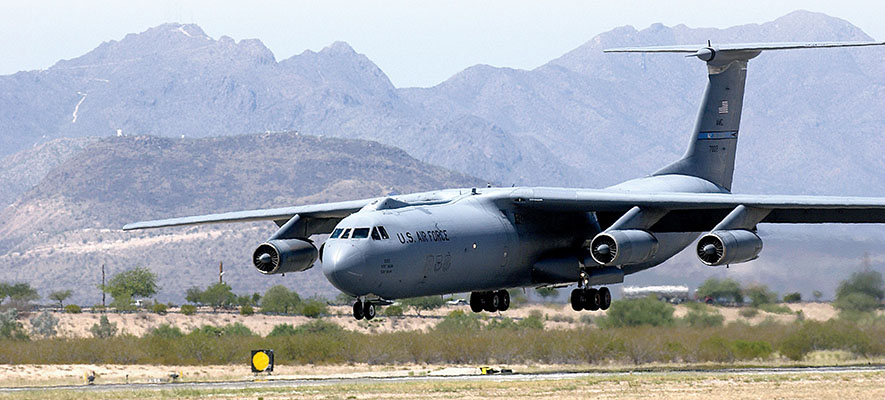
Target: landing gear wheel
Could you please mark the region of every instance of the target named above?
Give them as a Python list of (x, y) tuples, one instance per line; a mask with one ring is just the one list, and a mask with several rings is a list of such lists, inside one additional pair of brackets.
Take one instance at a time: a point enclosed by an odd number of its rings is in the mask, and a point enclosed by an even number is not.
[(496, 296), (498, 299), (498, 310), (503, 312), (508, 310), (510, 305), (510, 296), (508, 291), (503, 289), (496, 292)]
[(600, 297), (599, 292), (595, 289), (585, 289), (586, 295), (585, 293), (585, 298), (584, 309), (591, 311), (597, 311), (600, 307)]
[(574, 289), (571, 293), (570, 298), (570, 302), (571, 306), (574, 311), (582, 311), (583, 307), (584, 301), (582, 297), (583, 289)]
[(482, 294), (478, 292), (472, 292), (470, 295), (470, 308), (474, 313), (478, 313), (482, 311), (484, 307), (484, 303)]
[(353, 317), (357, 320), (361, 320), (364, 316), (364, 310), (363, 303), (358, 300), (354, 303), (353, 308)]
[(599, 294), (601, 299), (600, 306), (600, 310), (606, 310), (610, 307), (611, 303), (611, 294), (609, 289), (605, 287), (599, 288)]
[(500, 306), (500, 302), (498, 297), (495, 292), (486, 292), (484, 297), (486, 298), (486, 306), (485, 310), (489, 312), (497, 312)]
[(369, 302), (365, 302), (363, 308), (363, 313), (366, 320), (370, 320), (373, 319), (376, 313), (375, 305), (374, 304)]

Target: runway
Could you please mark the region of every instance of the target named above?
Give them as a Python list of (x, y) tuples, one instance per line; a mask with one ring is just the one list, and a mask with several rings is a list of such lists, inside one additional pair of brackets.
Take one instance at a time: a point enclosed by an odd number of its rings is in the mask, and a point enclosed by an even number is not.
[(344, 384), (363, 384), (460, 381), (475, 382), (489, 381), (496, 382), (546, 380), (564, 380), (591, 377), (595, 378), (653, 375), (696, 375), (732, 377), (739, 376), (796, 374), (794, 375), (817, 374), (829, 374), (875, 372), (885, 372), (885, 365), (868, 365), (864, 366), (761, 368), (689, 369), (658, 369), (627, 371), (578, 371), (531, 373), (494, 374), (488, 375), (469, 374), (457, 375), (438, 375), (395, 377), (372, 376), (297, 379), (276, 378), (272, 376), (262, 379), (235, 381), (113, 384), (0, 388), (0, 394), (31, 392), (50, 390), (61, 391), (84, 391), (147, 390), (190, 389), (202, 390), (223, 389), (269, 388), (313, 386), (328, 386)]

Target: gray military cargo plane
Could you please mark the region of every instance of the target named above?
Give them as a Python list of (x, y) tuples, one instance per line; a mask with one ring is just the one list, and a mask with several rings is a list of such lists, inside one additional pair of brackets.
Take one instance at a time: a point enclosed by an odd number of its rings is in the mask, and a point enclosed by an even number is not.
[[(308, 270), (319, 258), (324, 274), (336, 288), (356, 298), (352, 315), (357, 319), (375, 317), (375, 305), (402, 298), (469, 292), (472, 311), (507, 311), (510, 300), (507, 288), (578, 284), (570, 296), (574, 311), (608, 309), (612, 299), (606, 285), (621, 283), (627, 275), (659, 265), (699, 239), (694, 250), (701, 262), (712, 267), (749, 261), (758, 257), (763, 244), (756, 232), (759, 223), (885, 223), (885, 198), (828, 197), (731, 194), (731, 189), (748, 61), (766, 50), (883, 45), (875, 42), (738, 44), (713, 46), (709, 42), (705, 45), (610, 49), (606, 52), (686, 53), (707, 63), (708, 80), (696, 124), (684, 157), (649, 176), (599, 190), (538, 187), (452, 189), (350, 201), (139, 222), (124, 226), (128, 230), (198, 224), (266, 220), (274, 221), (280, 229), (254, 251), (252, 262), (260, 272), (267, 275)], [(310, 236), (319, 234), (331, 234), (318, 250)]]

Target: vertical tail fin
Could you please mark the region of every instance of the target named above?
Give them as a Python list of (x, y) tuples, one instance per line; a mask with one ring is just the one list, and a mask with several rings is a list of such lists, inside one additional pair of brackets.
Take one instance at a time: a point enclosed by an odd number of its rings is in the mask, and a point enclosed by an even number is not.
[(696, 57), (706, 62), (708, 69), (708, 81), (693, 133), (691, 137), (687, 151), (681, 159), (655, 172), (654, 176), (675, 174), (694, 176), (707, 180), (730, 191), (732, 183), (748, 61), (766, 50), (884, 45), (885, 42), (784, 43), (739, 44), (712, 46), (709, 41), (706, 45), (694, 46), (669, 46), (611, 49), (605, 52), (680, 53), (689, 53), (689, 57)]

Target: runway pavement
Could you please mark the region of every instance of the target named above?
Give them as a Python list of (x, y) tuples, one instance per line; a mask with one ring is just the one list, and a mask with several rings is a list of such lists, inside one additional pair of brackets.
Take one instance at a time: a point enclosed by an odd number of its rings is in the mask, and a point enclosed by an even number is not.
[(856, 372), (874, 372), (885, 371), (885, 365), (869, 365), (865, 366), (760, 368), (692, 369), (663, 369), (628, 371), (596, 372), (577, 371), (573, 372), (527, 373), (498, 374), (484, 375), (473, 374), (453, 375), (437, 375), (394, 377), (371, 376), (299, 379), (279, 379), (271, 376), (262, 379), (235, 381), (209, 382), (143, 383), (91, 385), (80, 385), (35, 387), (0, 388), (0, 393), (8, 393), (49, 390), (78, 391), (146, 390), (187, 389), (237, 389), (263, 387), (319, 386), (323, 385), (447, 381), (495, 381), (502, 382), (511, 381), (556, 380), (573, 379), (585, 377), (596, 377), (636, 375), (668, 374), (743, 375), (802, 374), (834, 374)]

